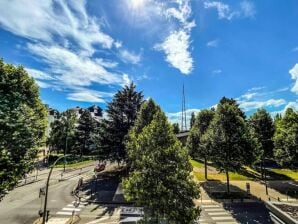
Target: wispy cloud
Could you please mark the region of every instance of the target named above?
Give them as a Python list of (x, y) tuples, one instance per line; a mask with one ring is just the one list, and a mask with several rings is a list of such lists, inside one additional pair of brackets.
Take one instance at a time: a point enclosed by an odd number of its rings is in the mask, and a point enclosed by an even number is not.
[(245, 112), (253, 110), (260, 108), (271, 107), (278, 107), (286, 104), (286, 101), (283, 99), (268, 99), (270, 100), (260, 101), (239, 101), (240, 106)]
[(295, 64), (293, 68), (292, 69), (291, 68), (289, 72), (290, 74), (292, 79), (295, 80), (295, 83), (291, 90), (291, 91), (297, 93), (298, 95), (298, 64)]
[(119, 55), (122, 61), (127, 62), (125, 63), (139, 64), (139, 63), (141, 60), (141, 53), (137, 54), (133, 52), (131, 52), (125, 49), (123, 49), (119, 51)]
[(74, 90), (74, 92), (70, 93), (67, 95), (67, 99), (75, 101), (92, 102), (98, 102), (102, 103), (107, 102), (103, 99), (107, 97), (112, 97), (113, 94), (111, 93), (102, 92), (88, 89), (83, 88), (79, 88), (79, 89)]
[(186, 75), (191, 73), (193, 69), (193, 59), (189, 48), (191, 43), (190, 36), (191, 29), (195, 26), (195, 22), (192, 20), (190, 20), (191, 14), (192, 13), (190, 4), (189, 0), (177, 0), (173, 2), (176, 3), (176, 7), (171, 7), (165, 10), (165, 16), (170, 19), (174, 19), (178, 21), (178, 28), (172, 30), (162, 43), (155, 45), (155, 49), (164, 52), (166, 56), (166, 61), (175, 68), (177, 68), (181, 73)]
[(218, 14), (218, 18), (220, 19), (224, 19), (231, 20), (237, 18), (252, 18), (255, 16), (256, 12), (255, 7), (253, 3), (249, 1), (241, 1), (239, 5), (235, 9), (230, 7), (231, 6), (220, 1), (205, 1), (204, 4), (204, 8), (209, 9), (216, 9)]
[(220, 69), (216, 69), (212, 71), (212, 74), (217, 75), (222, 73), (222, 70)]
[[(170, 112), (166, 113), (166, 114), (168, 118), (171, 123), (178, 123), (180, 126), (181, 122), (182, 113), (180, 110), (179, 112), (175, 112), (171, 113)], [(187, 125), (189, 129), (190, 120), (192, 112), (193, 113), (198, 114), (196, 113), (200, 112), (200, 109), (196, 109), (192, 108), (194, 109), (187, 109), (186, 111), (186, 115)]]
[(207, 42), (206, 46), (209, 47), (217, 47), (219, 43), (219, 40), (217, 39), (213, 40), (212, 40), (208, 42)]
[[(106, 59), (106, 54), (112, 51), (122, 52), (128, 62), (135, 64), (139, 63), (140, 59), (140, 55), (132, 54), (128, 49), (122, 50), (122, 41), (116, 40), (104, 31), (106, 24), (94, 16), (90, 16), (86, 9), (86, 0), (78, 1), (56, 1), (48, 0), (30, 2), (30, 10), (28, 10), (28, 2), (25, 0), (13, 0), (9, 1), (0, 1), (0, 27), (18, 36), (29, 39), (23, 48), (33, 55), (37, 61), (42, 62), (42, 67), (36, 68), (26, 68), (29, 74), (37, 80), (38, 85), (42, 88), (53, 88), (60, 91), (68, 91), (68, 99), (78, 99), (95, 102), (101, 102), (101, 95), (92, 89), (86, 90), (94, 84), (123, 86), (129, 82), (129, 76), (118, 70), (118, 61)], [(85, 87), (84, 91), (78, 92), (78, 88)]]

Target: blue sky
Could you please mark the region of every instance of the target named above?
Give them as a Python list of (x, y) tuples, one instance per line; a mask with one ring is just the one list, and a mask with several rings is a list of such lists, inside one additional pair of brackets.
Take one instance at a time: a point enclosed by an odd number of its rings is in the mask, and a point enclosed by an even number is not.
[(83, 107), (95, 104), (105, 108), (106, 102), (110, 101), (114, 93), (132, 80), (136, 83), (139, 90), (143, 91), (145, 98), (152, 97), (164, 109), (171, 121), (178, 121), (180, 117), (182, 85), (185, 85), (187, 114), (200, 109), (214, 106), (222, 96), (235, 98), (248, 115), (260, 107), (264, 107), (272, 113), (282, 112), (289, 107), (298, 108), (298, 2), (294, 0), (232, 1), (192, 0), (171, 0), (167, 1), (147, 0), (123, 0), (55, 1), (1, 0), (0, 5), (0, 55), (7, 63), (22, 64), (31, 76), (35, 78), (41, 90), (42, 100), (52, 107), (62, 110), (79, 105)]

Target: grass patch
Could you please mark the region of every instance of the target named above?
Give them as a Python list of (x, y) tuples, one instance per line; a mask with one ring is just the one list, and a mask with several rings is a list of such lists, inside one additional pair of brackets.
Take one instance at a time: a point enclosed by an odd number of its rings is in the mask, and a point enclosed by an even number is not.
[[(239, 181), (250, 180), (250, 178), (248, 177), (235, 172), (229, 172), (230, 181)], [(208, 173), (208, 180), (226, 181), (226, 174), (224, 173)], [(194, 170), (194, 175), (198, 181), (205, 181), (204, 173), (202, 172), (195, 172)]]
[(270, 171), (277, 174), (286, 176), (287, 177), (294, 180), (298, 180), (298, 171), (287, 169), (271, 169)]
[(204, 167), (204, 163), (196, 161), (197, 160), (192, 160), (191, 158), (190, 162), (193, 167), (199, 168), (203, 168)]
[[(72, 161), (71, 163), (67, 163), (65, 167), (76, 167), (88, 164), (95, 161), (96, 160), (87, 160), (83, 161), (77, 162)], [(62, 164), (58, 164), (60, 165), (55, 165), (55, 168), (62, 168), (65, 166)]]

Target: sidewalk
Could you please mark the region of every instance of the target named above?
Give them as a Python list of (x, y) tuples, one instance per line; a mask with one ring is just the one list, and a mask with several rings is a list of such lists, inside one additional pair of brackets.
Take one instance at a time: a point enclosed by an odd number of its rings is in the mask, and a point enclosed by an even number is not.
[[(255, 181), (230, 181), (231, 191), (233, 191), (236, 187), (236, 191), (242, 192), (246, 192), (246, 184), (249, 183), (250, 187), (250, 194), (255, 198), (249, 199), (251, 200), (244, 199), (244, 201), (255, 201), (259, 199), (263, 201), (273, 200), (276, 201), (280, 200), (281, 201), (297, 201), (298, 203), (298, 199), (286, 195), (270, 187), (270, 186), (274, 186), (276, 188), (281, 189), (282, 192), (282, 188), (286, 184), (285, 181), (271, 181), (267, 183), (268, 187), (268, 195), (266, 195), (266, 189), (265, 185), (259, 182)], [(219, 185), (216, 183), (218, 182), (208, 181), (208, 184), (213, 186), (212, 187), (211, 191), (224, 192), (226, 191), (226, 183), (224, 182), (220, 182), (223, 184)], [(201, 197), (197, 202), (197, 203), (212, 202), (213, 200), (208, 194), (205, 189), (201, 186), (200, 188), (201, 192)], [(288, 181), (286, 182), (293, 185), (293, 189), (295, 189), (295, 185), (292, 184), (292, 182)], [(232, 201), (237, 202), (237, 199)], [(298, 185), (297, 187), (297, 193), (298, 191)], [(217, 199), (216, 199), (216, 201), (221, 201)]]

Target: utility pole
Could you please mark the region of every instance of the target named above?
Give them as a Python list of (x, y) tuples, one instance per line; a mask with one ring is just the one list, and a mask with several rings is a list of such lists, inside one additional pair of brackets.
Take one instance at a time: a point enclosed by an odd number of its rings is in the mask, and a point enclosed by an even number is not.
[(66, 140), (64, 152), (64, 171), (65, 173), (66, 163), (66, 156), (67, 148), (68, 144), (67, 146), (68, 142), (68, 136), (66, 136)]
[(184, 85), (183, 83), (182, 96), (182, 108), (181, 115), (182, 113), (181, 118), (181, 132), (185, 131), (187, 130), (186, 117), (186, 113), (185, 98)]

